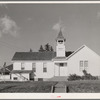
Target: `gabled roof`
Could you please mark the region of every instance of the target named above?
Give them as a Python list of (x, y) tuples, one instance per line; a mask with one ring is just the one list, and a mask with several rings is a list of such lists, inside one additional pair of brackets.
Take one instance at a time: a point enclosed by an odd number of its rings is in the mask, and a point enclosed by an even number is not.
[[(56, 52), (51, 51), (48, 51), (44, 52), (16, 52), (13, 57), (12, 59), (13, 61), (15, 60), (19, 61), (17, 60), (51, 60), (56, 57)], [(68, 57), (71, 53), (72, 55), (72, 51), (68, 51), (67, 53), (66, 51), (66, 57)]]
[(48, 51), (44, 52), (16, 52), (12, 59), (13, 60), (50, 60), (56, 56), (56, 53), (51, 51)]
[(31, 70), (12, 70), (11, 73), (31, 73), (33, 71)]
[(100, 56), (97, 54), (85, 45), (84, 45), (82, 46), (70, 55), (66, 58), (67, 60), (73, 56), (74, 55), (85, 47), (86, 47), (96, 54), (96, 55)]
[(67, 57), (67, 60), (70, 58), (82, 49), (87, 45), (84, 45), (82, 46), (70, 55)]

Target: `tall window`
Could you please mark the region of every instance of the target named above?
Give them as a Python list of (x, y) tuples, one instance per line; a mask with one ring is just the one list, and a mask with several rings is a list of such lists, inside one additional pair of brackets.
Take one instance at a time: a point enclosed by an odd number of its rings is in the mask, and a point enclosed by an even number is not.
[(47, 63), (43, 63), (43, 72), (47, 72)]
[(87, 70), (88, 68), (88, 61), (84, 61), (84, 69)]
[(87, 72), (88, 68), (88, 61), (87, 60), (83, 61), (81, 60), (79, 65), (80, 67), (80, 71), (86, 70)]
[(21, 70), (24, 70), (25, 68), (25, 63), (21, 63)]
[(83, 69), (83, 61), (80, 61), (80, 71), (84, 70)]
[(83, 61), (80, 61), (80, 67), (83, 67)]
[(32, 63), (32, 68), (33, 72), (36, 72), (36, 63)]

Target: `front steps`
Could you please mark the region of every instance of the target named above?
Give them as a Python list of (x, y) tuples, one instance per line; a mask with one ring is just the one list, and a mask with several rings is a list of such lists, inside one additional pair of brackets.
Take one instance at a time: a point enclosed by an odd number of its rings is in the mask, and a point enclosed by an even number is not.
[(66, 93), (66, 86), (64, 82), (58, 82), (54, 87), (54, 93)]
[(49, 79), (47, 80), (50, 81), (67, 81), (67, 76), (55, 76)]

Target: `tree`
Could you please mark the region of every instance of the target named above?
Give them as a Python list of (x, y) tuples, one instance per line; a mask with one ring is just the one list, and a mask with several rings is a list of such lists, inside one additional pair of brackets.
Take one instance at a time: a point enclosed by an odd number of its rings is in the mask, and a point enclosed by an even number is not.
[(50, 43), (48, 43), (44, 45), (44, 49), (42, 45), (41, 44), (39, 51), (38, 49), (39, 52), (50, 51), (54, 51), (52, 46), (50, 45), (48, 44)]
[(45, 51), (51, 51), (50, 48), (50, 46), (48, 42), (45, 46)]
[(39, 52), (43, 52), (44, 50), (42, 45), (41, 44), (39, 51)]
[(54, 51), (52, 46), (51, 45), (50, 51)]
[(3, 69), (3, 74), (2, 72), (4, 79), (4, 84), (5, 82), (5, 74), (6, 62), (4, 62)]

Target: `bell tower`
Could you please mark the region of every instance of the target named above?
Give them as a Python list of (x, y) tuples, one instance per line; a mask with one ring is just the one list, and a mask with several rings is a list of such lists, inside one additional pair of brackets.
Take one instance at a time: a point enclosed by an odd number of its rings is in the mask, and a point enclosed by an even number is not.
[(56, 49), (56, 57), (65, 57), (65, 42), (66, 40), (63, 35), (61, 29), (60, 30), (56, 39), (56, 44), (57, 42)]

